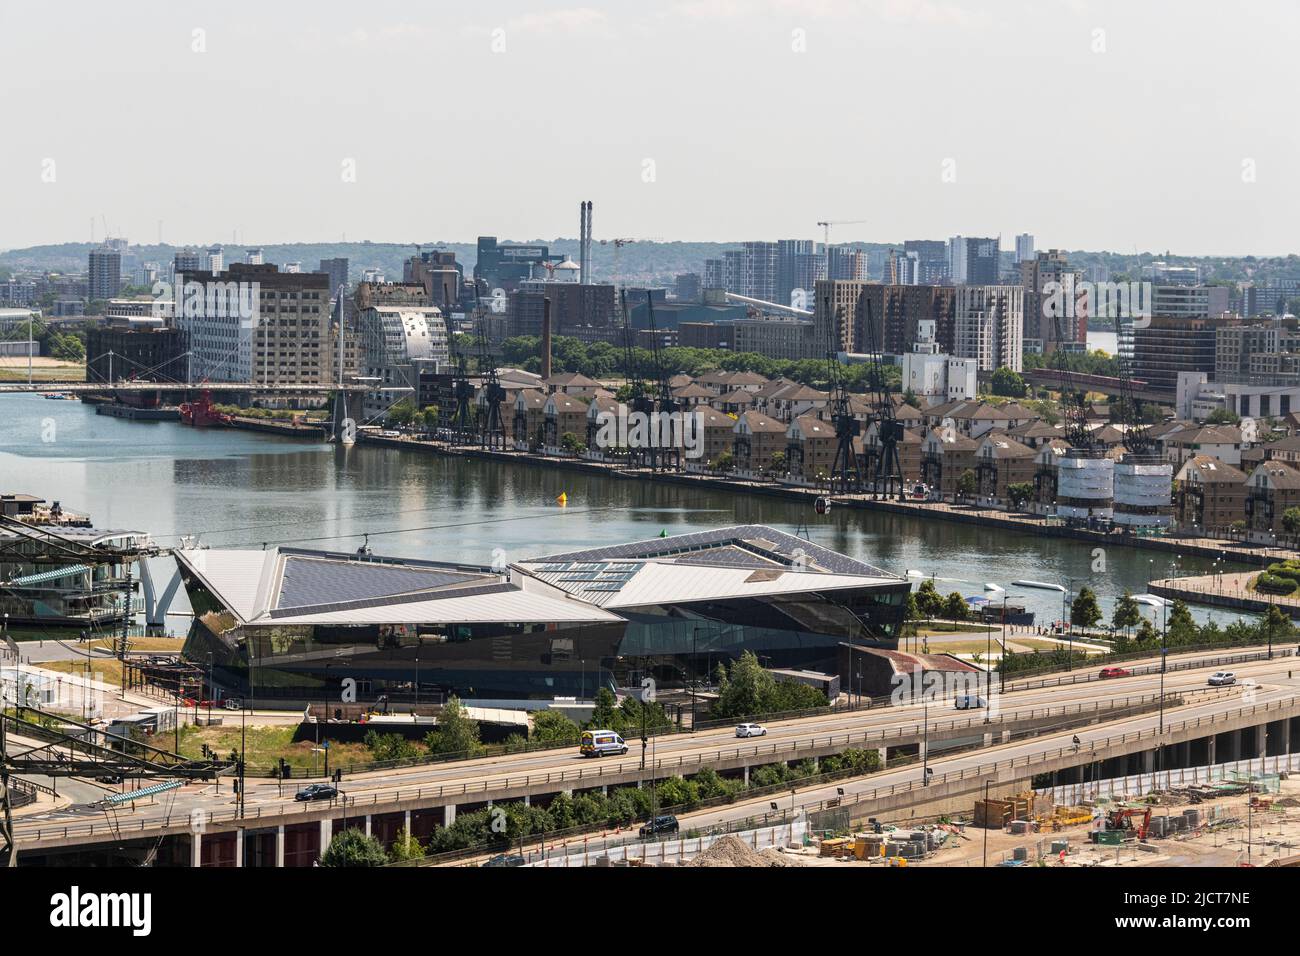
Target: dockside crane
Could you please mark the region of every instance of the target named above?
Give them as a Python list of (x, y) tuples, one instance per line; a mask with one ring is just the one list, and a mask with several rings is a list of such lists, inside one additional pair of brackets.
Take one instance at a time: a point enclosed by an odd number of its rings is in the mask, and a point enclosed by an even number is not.
[(480, 444), (484, 449), (501, 450), (505, 449), (505, 433), (501, 410), (507, 393), (500, 382), (494, 356), (490, 352), (486, 326), (486, 315), (480, 311), (478, 319), (478, 332), (480, 372), (486, 369), (483, 385), (484, 408), (481, 419)]
[(650, 440), (652, 465), (658, 470), (681, 470), (681, 451), (677, 444), (674, 429), (681, 406), (672, 393), (654, 313), (653, 295), (647, 292), (648, 325), (655, 378), (655, 407), (656, 417), (650, 419), (652, 436)]
[[(848, 393), (837, 353), (837, 346), (839, 339), (840, 316), (837, 312), (829, 334), (827, 349), (828, 380), (831, 399), (832, 422), (836, 437), (836, 450), (830, 473), (830, 489), (832, 493), (856, 493), (861, 491), (862, 475), (853, 443), (861, 431), (861, 424), (851, 411)], [(823, 302), (828, 315), (830, 314), (830, 300), (827, 296)]]
[(1069, 365), (1067, 351), (1061, 347), (1065, 340), (1061, 317), (1062, 308), (1054, 308), (1052, 318), (1056, 341), (1053, 359), (1053, 365), (1059, 376), (1062, 414), (1065, 422), (1065, 439), (1071, 450), (1077, 449), (1086, 455), (1096, 451), (1096, 439), (1088, 425), (1086, 388), (1077, 384)]
[[(623, 318), (624, 356), (624, 370), (627, 380), (629, 395), (628, 407), (633, 415), (644, 416), (643, 421), (652, 421), (655, 409), (654, 397), (648, 393), (647, 389), (636, 354), (635, 337), (627, 304), (625, 290), (620, 290), (620, 302)], [(629, 462), (639, 467), (646, 467), (647, 463), (653, 464), (652, 449), (644, 447), (628, 447), (627, 452)]]
[(451, 422), (452, 441), (456, 444), (464, 444), (470, 441), (476, 430), (476, 422), (470, 406), (474, 396), (474, 388), (468, 377), (466, 356), (463, 351), (457, 351), (455, 344), (455, 335), (451, 332), (448, 339), (450, 352), (454, 369), (452, 381), (452, 397), (454, 404), (454, 410)]
[(872, 495), (877, 498), (904, 500), (904, 484), (899, 453), (899, 445), (903, 439), (904, 426), (897, 419), (885, 376), (882, 345), (877, 338), (871, 301), (868, 297), (865, 302), (865, 331), (868, 361), (867, 392), (871, 420), (876, 423), (878, 446), (869, 478)]

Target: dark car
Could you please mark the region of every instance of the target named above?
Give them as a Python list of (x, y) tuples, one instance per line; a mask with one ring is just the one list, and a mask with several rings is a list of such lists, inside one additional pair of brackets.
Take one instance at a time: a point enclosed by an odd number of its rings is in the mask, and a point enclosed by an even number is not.
[(119, 785), (123, 783), (123, 778), (120, 774), (112, 773), (105, 773), (94, 778), (98, 783), (109, 785)]
[(481, 865), (484, 867), (516, 867), (523, 866), (525, 861), (523, 856), (517, 855), (500, 854), (491, 858)]
[(328, 784), (312, 784), (298, 791), (295, 796), (295, 801), (311, 801), (325, 799), (332, 799), (338, 795), (338, 789)]
[(679, 832), (679, 826), (677, 818), (672, 815), (663, 815), (655, 818), (640, 828), (639, 834), (642, 838), (664, 834), (674, 834)]

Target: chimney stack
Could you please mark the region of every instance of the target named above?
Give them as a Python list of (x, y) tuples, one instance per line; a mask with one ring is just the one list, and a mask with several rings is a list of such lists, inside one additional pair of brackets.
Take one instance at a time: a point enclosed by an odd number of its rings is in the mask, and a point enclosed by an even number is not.
[(544, 383), (552, 377), (551, 315), (551, 301), (549, 295), (543, 299), (543, 312), (541, 346), (541, 375)]

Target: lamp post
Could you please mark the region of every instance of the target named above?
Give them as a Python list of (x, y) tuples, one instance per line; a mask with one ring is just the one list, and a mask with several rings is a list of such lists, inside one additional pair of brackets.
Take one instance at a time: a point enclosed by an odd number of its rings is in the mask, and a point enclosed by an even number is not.
[[(692, 717), (691, 728), (693, 734), (696, 727), (696, 697), (697, 681), (692, 679), (691, 686), (691, 711)], [(699, 628), (697, 624), (693, 630), (691, 668), (697, 667), (697, 649)]]
[(928, 695), (925, 690), (924, 683), (922, 687), (923, 709), (923, 739), (922, 746), (923, 778), (922, 782), (923, 786), (928, 786), (929, 782), (928, 761)]
[(238, 768), (239, 778), (239, 817), (244, 819), (245, 811), (245, 789), (246, 785), (245, 778), (246, 750), (246, 727), (247, 703), (241, 700), (241, 744)]
[(982, 866), (987, 868), (988, 835), (989, 825), (988, 814), (989, 816), (989, 789), (990, 781), (986, 779), (984, 786), (984, 827), (983, 850), (983, 857)]
[(215, 690), (213, 679), (213, 673), (214, 655), (210, 650), (207, 654), (209, 667), (208, 666), (207, 709), (208, 725), (210, 728), (212, 715), (211, 711), (212, 703), (212, 697)]

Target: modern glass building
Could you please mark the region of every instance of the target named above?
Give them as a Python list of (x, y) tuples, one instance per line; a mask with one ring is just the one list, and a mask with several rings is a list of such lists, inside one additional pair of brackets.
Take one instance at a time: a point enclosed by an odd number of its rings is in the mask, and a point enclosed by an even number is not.
[(895, 648), (909, 584), (906, 580), (769, 527), (743, 526), (538, 558), (499, 569), (291, 549), (260, 551), (188, 550), (175, 553), (196, 615), (183, 653), (190, 662), (211, 670), (215, 694), (245, 698), (258, 707), (296, 707), (315, 702), (439, 702), (452, 694), (480, 705), (517, 706), (558, 697), (590, 698), (599, 687), (625, 686), (632, 675), (651, 673), (665, 686), (704, 677), (718, 664), (751, 649), (766, 666), (834, 670), (840, 643)]

